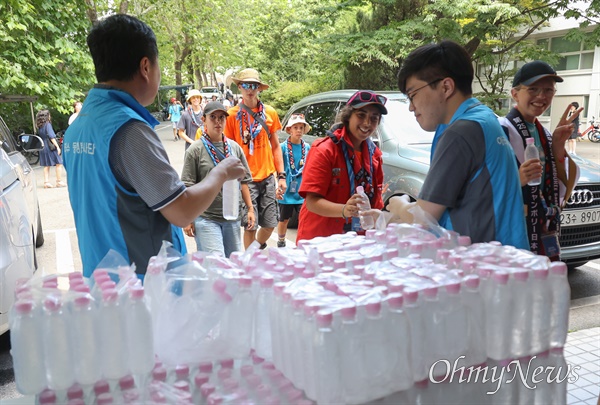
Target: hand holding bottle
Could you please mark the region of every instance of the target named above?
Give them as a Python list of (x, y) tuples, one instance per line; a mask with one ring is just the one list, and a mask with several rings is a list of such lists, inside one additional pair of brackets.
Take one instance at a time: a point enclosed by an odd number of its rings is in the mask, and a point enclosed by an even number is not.
[(532, 179), (536, 179), (541, 177), (542, 173), (542, 167), (540, 159), (529, 159), (522, 163), (519, 169), (519, 173), (521, 186), (524, 186), (529, 183)]

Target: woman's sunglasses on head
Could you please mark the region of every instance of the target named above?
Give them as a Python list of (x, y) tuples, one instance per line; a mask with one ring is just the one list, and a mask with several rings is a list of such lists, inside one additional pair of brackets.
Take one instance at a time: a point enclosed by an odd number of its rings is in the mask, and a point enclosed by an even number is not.
[(387, 98), (381, 95), (368, 91), (358, 91), (349, 99), (348, 104), (357, 103), (357, 100), (361, 102), (373, 102), (385, 105)]

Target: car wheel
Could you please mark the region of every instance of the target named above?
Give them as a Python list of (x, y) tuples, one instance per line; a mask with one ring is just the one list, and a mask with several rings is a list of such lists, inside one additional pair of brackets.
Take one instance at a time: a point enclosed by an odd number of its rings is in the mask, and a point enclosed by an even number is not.
[(38, 210), (37, 227), (37, 231), (35, 234), (35, 244), (36, 248), (41, 247), (44, 243), (44, 238), (42, 225), (41, 216), (39, 213), (39, 204), (38, 206)]
[(584, 262), (579, 262), (567, 263), (568, 271), (570, 273), (574, 272), (577, 268), (582, 266), (586, 264), (588, 262), (586, 261), (582, 261)]

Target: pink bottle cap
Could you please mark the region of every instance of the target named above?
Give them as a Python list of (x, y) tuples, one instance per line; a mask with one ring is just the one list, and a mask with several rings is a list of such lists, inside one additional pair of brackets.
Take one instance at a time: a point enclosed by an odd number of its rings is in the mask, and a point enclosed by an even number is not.
[(173, 387), (179, 391), (190, 392), (190, 389), (189, 382), (184, 380), (178, 380), (173, 383)]
[(314, 270), (306, 270), (302, 272), (302, 277), (307, 278), (311, 278), (315, 277), (315, 273)]
[(387, 299), (389, 306), (394, 309), (401, 309), (403, 306), (403, 296), (401, 295), (394, 295), (392, 296)]
[(49, 311), (54, 312), (52, 311), (57, 311), (61, 308), (62, 304), (60, 300), (60, 298), (56, 297), (52, 298), (49, 298), (45, 300), (44, 301), (44, 308)]
[(153, 380), (165, 382), (167, 377), (167, 371), (164, 367), (160, 366), (159, 367), (155, 367), (152, 372), (152, 376)]
[(99, 286), (102, 291), (103, 290), (112, 289), (116, 288), (116, 283), (112, 280), (106, 280), (99, 283)]
[(475, 275), (467, 275), (463, 280), (464, 284), (469, 288), (471, 289), (475, 289), (479, 288), (480, 280), (479, 276)]
[(218, 292), (225, 292), (227, 287), (227, 283), (222, 279), (218, 279), (214, 281), (213, 286), (213, 291)]
[(202, 372), (200, 373), (198, 373), (194, 378), (194, 383), (196, 387), (200, 387), (204, 384), (209, 382), (210, 378), (210, 374)]
[(516, 271), (512, 273), (515, 280), (521, 281), (522, 282), (526, 282), (529, 278), (529, 271), (526, 269), (517, 269)]
[(136, 287), (131, 287), (129, 290), (131, 298), (134, 299), (143, 299), (144, 297), (144, 288), (140, 286), (134, 286)]
[(127, 375), (119, 379), (119, 385), (121, 390), (126, 390), (131, 389), (135, 387), (135, 381), (132, 375)]
[(118, 293), (116, 289), (112, 288), (110, 289), (104, 290), (102, 291), (102, 295), (103, 301), (107, 302), (111, 302), (116, 301), (118, 297)]
[(288, 282), (294, 279), (294, 275), (292, 272), (286, 271), (281, 274), (281, 281), (284, 282)]
[(208, 374), (212, 373), (213, 367), (213, 366), (212, 362), (200, 362), (199, 365), (199, 371), (203, 373), (208, 373)]
[(509, 274), (506, 272), (502, 271), (498, 271), (494, 273), (493, 274), (493, 280), (497, 282), (498, 284), (505, 285), (507, 284), (509, 279)]
[(267, 386), (262, 384), (258, 386), (257, 386), (255, 391), (257, 396), (259, 400), (263, 400), (267, 398), (271, 395), (271, 388)]
[(260, 364), (264, 362), (264, 358), (263, 358), (259, 356), (254, 353), (253, 352), (251, 356), (253, 364), (256, 365)]
[(248, 288), (252, 286), (252, 279), (251, 277), (246, 275), (242, 275), (238, 280), (239, 286), (241, 287)]
[(297, 263), (293, 265), (293, 271), (294, 275), (301, 275), (304, 270), (306, 269), (306, 265), (305, 264)]
[(312, 317), (320, 308), (320, 307), (317, 303), (311, 302), (310, 301), (305, 303), (303, 307), (304, 315), (307, 317)]
[(261, 277), (260, 284), (262, 288), (272, 288), (274, 283), (274, 278), (270, 275), (264, 275)]
[(424, 246), (422, 242), (414, 241), (413, 241), (410, 246), (410, 252), (413, 253), (419, 254), (423, 252)]
[(200, 388), (200, 389), (202, 396), (206, 398), (207, 397), (214, 392), (216, 388), (213, 384), (209, 383), (204, 383)]
[(379, 314), (381, 310), (381, 303), (379, 300), (378, 302), (374, 302), (368, 303), (365, 305), (365, 309), (368, 315), (374, 316), (379, 315)]
[(460, 268), (462, 260), (462, 258), (458, 256), (450, 256), (448, 259), (448, 267), (451, 268)]
[(219, 370), (218, 369), (217, 376), (219, 380), (224, 380), (231, 377), (232, 375), (232, 369), (228, 368), (223, 368)]
[(90, 297), (86, 295), (82, 295), (75, 298), (74, 301), (75, 306), (80, 307), (87, 306), (91, 302), (91, 298)]
[(552, 274), (565, 275), (567, 275), (568, 271), (568, 268), (566, 264), (562, 262), (552, 262), (550, 265), (550, 270)]
[(494, 270), (488, 267), (482, 267), (481, 269), (480, 267), (478, 273), (480, 277), (486, 279), (491, 278), (494, 273)]
[(94, 385), (94, 392), (96, 396), (98, 396), (104, 393), (109, 393), (110, 391), (110, 387), (107, 381), (105, 380), (98, 380)]
[(220, 361), (221, 368), (226, 369), (233, 369), (234, 365), (234, 359), (230, 358), (228, 359), (224, 359)]
[(433, 298), (437, 297), (438, 291), (438, 287), (434, 286), (430, 287), (428, 287), (423, 290), (424, 296), (427, 298)]
[(219, 405), (223, 403), (224, 402), (224, 398), (220, 395), (217, 393), (212, 393), (208, 396), (207, 400), (207, 404), (210, 405)]
[(548, 268), (545, 268), (541, 269), (534, 269), (533, 272), (534, 278), (538, 279), (543, 280), (547, 278), (549, 274), (549, 270)]
[(303, 392), (293, 387), (292, 387), (285, 390), (284, 393), (285, 396), (289, 402), (290, 403), (294, 403), (302, 399), (303, 397)]
[(405, 289), (403, 293), (403, 296), (407, 303), (412, 304), (414, 304), (418, 299), (419, 293), (417, 290), (409, 289)]
[(80, 272), (72, 272), (68, 274), (68, 277), (69, 281), (72, 281), (76, 279), (83, 280), (83, 274)]
[(447, 260), (450, 255), (450, 251), (446, 249), (438, 249), (436, 253), (436, 259), (443, 262), (447, 261)]
[(74, 289), (75, 292), (82, 293), (89, 293), (90, 291), (90, 289), (88, 285), (84, 284), (77, 284)]
[(275, 366), (272, 362), (268, 361), (264, 361), (262, 364), (262, 369), (266, 372), (268, 372), (268, 370), (275, 370)]
[(329, 312), (330, 313), (326, 313), (318, 312), (316, 315), (316, 321), (318, 326), (321, 327), (327, 327), (331, 326), (333, 319), (333, 314)]
[(67, 398), (70, 400), (78, 398), (83, 398), (84, 395), (82, 387), (78, 384), (76, 383), (70, 387), (67, 391)]
[(244, 377), (254, 373), (254, 369), (253, 365), (245, 365), (240, 368), (240, 375)]
[(251, 375), (247, 375), (245, 379), (247, 383), (250, 387), (254, 389), (260, 386), (260, 385), (262, 381), (261, 377), (255, 374), (249, 374)]
[(96, 401), (97, 405), (103, 405), (115, 403), (114, 402), (112, 394), (108, 393), (109, 392), (105, 392), (97, 396)]
[(231, 392), (238, 388), (240, 386), (239, 385), (238, 381), (234, 378), (226, 378), (222, 383), (224, 388), (227, 392)]
[(15, 303), (14, 306), (16, 312), (20, 314), (27, 314), (31, 312), (33, 308), (34, 304), (33, 300), (25, 299), (21, 299)]
[(455, 295), (460, 293), (460, 283), (450, 283), (452, 284), (447, 284), (445, 287), (448, 294)]
[(45, 389), (39, 396), (39, 403), (42, 404), (55, 404), (56, 402), (56, 395), (54, 391), (50, 389)]
[(468, 236), (459, 236), (458, 239), (458, 245), (461, 246), (467, 247), (471, 245), (471, 238)]

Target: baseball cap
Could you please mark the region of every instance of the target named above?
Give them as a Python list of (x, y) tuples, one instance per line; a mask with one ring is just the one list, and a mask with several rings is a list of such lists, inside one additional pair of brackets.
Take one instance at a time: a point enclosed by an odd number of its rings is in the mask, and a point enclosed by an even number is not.
[(521, 84), (528, 86), (545, 77), (552, 77), (557, 82), (563, 82), (563, 80), (549, 64), (540, 60), (536, 60), (525, 64), (518, 70), (514, 77), (512, 87), (515, 87)]
[(208, 103), (207, 103), (204, 109), (203, 115), (208, 115), (216, 111), (222, 111), (227, 115), (225, 116), (229, 116), (226, 109), (221, 102), (216, 101), (212, 101)]
[(171, 102), (175, 102), (176, 100), (176, 98), (172, 97), (170, 100)]
[(350, 98), (346, 104), (350, 106), (354, 109), (359, 109), (364, 107), (368, 105), (375, 105), (380, 111), (382, 115), (387, 115), (387, 110), (385, 105), (387, 98), (374, 92), (370, 90), (360, 90), (355, 93)]

